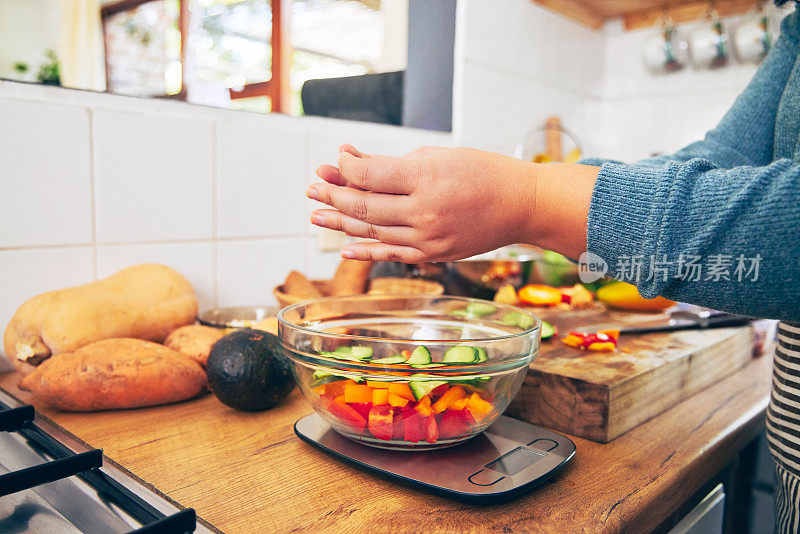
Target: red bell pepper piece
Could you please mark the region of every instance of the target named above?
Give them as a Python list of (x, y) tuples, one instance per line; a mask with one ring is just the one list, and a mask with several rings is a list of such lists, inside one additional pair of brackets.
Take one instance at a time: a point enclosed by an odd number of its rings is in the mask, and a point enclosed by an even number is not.
[(463, 414), (463, 410), (460, 411), (448, 410), (442, 414), (441, 420), (438, 426), (440, 436), (444, 439), (450, 439), (465, 436), (469, 431), (469, 426)]
[(465, 408), (465, 409), (461, 410), (461, 416), (464, 420), (468, 426), (472, 427), (477, 425), (477, 421), (469, 410)]
[(348, 403), (348, 405), (361, 415), (365, 420), (368, 420), (370, 411), (372, 407), (373, 407), (371, 403)]
[(440, 397), (446, 393), (449, 388), (449, 384), (443, 384), (439, 386), (430, 391), (428, 395), (431, 399)]
[(437, 442), (439, 435), (438, 427), (435, 416), (431, 415), (423, 418), (422, 424), (425, 440), (429, 443), (433, 444)]
[(386, 404), (372, 407), (369, 411), (368, 420), (368, 427), (373, 436), (379, 439), (386, 440), (391, 440), (393, 436), (394, 428), (393, 429), (394, 415), (392, 408)]
[(422, 417), (413, 409), (411, 409), (402, 411), (404, 440), (409, 442), (416, 443), (423, 439), (422, 424)]
[(321, 397), (320, 401), (323, 409), (329, 415), (336, 420), (352, 429), (355, 433), (359, 434), (363, 433), (367, 422), (365, 418), (354, 409), (347, 404), (341, 403), (326, 397)]
[(395, 440), (404, 440), (404, 433), (403, 414), (401, 409), (394, 408), (393, 415), (393, 434), (392, 438)]

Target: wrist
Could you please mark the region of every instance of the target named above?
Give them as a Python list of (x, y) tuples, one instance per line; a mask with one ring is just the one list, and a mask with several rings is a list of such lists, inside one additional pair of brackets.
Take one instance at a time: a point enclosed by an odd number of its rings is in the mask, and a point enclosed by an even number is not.
[(586, 249), (588, 215), (594, 184), (600, 168), (585, 165), (556, 163), (544, 164), (530, 164), (527, 174), (531, 182), (527, 187), (533, 192), (529, 215), (526, 219), (524, 242), (538, 245), (546, 249), (557, 251), (571, 258), (577, 259)]

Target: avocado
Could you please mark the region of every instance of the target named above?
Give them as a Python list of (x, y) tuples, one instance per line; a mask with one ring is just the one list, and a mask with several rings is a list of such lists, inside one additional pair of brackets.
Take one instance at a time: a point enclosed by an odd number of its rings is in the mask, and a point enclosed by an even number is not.
[(210, 389), (221, 402), (235, 409), (248, 412), (265, 410), (274, 406), (286, 397), (293, 390), (295, 383), (289, 362), (283, 354), (279, 339), (274, 335), (263, 331), (245, 328), (233, 332), (218, 340), (211, 349), (207, 363), (207, 378)]

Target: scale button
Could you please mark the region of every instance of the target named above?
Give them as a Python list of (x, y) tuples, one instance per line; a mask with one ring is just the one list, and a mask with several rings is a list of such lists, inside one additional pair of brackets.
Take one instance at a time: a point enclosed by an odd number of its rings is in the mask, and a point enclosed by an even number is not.
[(505, 478), (504, 476), (486, 469), (481, 469), (481, 470), (469, 476), (468, 481), (474, 485), (483, 486), (490, 486)]
[(553, 440), (544, 438), (540, 438), (528, 444), (528, 446), (533, 446), (540, 450), (547, 452), (551, 451), (557, 447), (558, 443)]

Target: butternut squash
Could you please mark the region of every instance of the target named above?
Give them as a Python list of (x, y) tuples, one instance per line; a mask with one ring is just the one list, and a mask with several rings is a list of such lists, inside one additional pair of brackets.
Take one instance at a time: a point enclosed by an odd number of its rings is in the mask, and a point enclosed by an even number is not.
[(53, 407), (68, 411), (90, 411), (144, 407), (181, 401), (197, 396), (206, 389), (206, 375), (200, 364), (185, 356), (162, 345), (144, 340), (127, 338), (114, 338), (95, 342), (70, 353), (62, 354), (47, 360), (20, 381), (20, 388), (32, 392), (35, 396)]
[(4, 347), (7, 357), (24, 371), (30, 370), (26, 364), (36, 365), (53, 355), (72, 352), (95, 341), (111, 338), (128, 337), (161, 342), (176, 328), (193, 322), (197, 313), (197, 300), (191, 284), (175, 270), (166, 266), (154, 264), (143, 264), (127, 268), (103, 280), (66, 289), (48, 292), (32, 298), (23, 304), (14, 315), (4, 333)]

